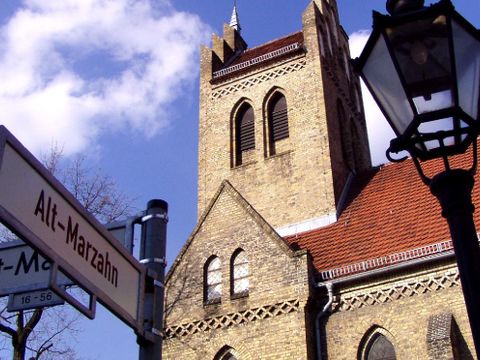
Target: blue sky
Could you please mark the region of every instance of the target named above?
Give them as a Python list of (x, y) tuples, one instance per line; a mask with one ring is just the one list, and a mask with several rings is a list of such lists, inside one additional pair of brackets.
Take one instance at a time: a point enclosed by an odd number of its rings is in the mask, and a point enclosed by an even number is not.
[[(170, 203), (170, 221), (168, 231), (168, 262), (172, 262), (196, 223), (196, 202), (198, 95), (198, 45), (208, 43), (212, 32), (220, 34), (224, 22), (229, 22), (233, 1), (209, 0), (140, 0), (136, 1), (64, 0), (0, 0), (0, 123), (5, 125), (36, 155), (47, 152), (52, 144), (63, 146), (66, 155), (85, 154), (91, 165), (112, 176), (120, 188), (137, 199), (135, 205), (140, 211), (149, 199), (162, 198)], [(237, 0), (243, 37), (251, 47), (301, 29), (301, 15), (309, 0)], [(95, 321), (82, 321), (83, 332), (77, 345), (78, 354), (85, 359), (133, 359), (138, 356), (134, 333), (105, 312), (101, 312)], [(338, 0), (341, 22), (348, 34), (370, 29), (372, 9), (384, 13), (385, 0)], [(475, 25), (480, 27), (480, 3), (476, 0), (458, 0), (453, 2), (459, 12)], [(380, 156), (391, 136), (378, 130), (370, 135), (376, 162), (381, 162)], [(379, 114), (367, 103), (369, 118)], [(361, 42), (364, 36), (351, 36)]]

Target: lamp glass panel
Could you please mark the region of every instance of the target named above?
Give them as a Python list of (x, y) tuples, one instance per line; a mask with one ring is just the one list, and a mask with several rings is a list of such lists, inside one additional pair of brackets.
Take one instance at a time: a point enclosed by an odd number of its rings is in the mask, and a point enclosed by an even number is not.
[(449, 89), (445, 91), (442, 91), (431, 94), (429, 98), (425, 98), (424, 96), (420, 96), (413, 98), (414, 103), (417, 110), (418, 114), (422, 114), (446, 108), (447, 107), (451, 107), (453, 104), (452, 97), (452, 93)]
[(377, 41), (368, 57), (362, 70), (363, 76), (380, 105), (387, 116), (390, 123), (397, 135), (403, 134), (412, 120), (414, 115), (401, 81), (389, 52), (383, 36), (380, 36)]
[[(464, 130), (468, 128), (468, 124), (461, 120), (459, 120), (453, 117), (448, 117), (421, 123), (417, 129), (416, 135), (432, 135), (441, 132), (450, 132), (451, 135), (443, 137), (443, 145), (446, 147), (458, 146), (467, 139), (467, 134)], [(424, 149), (428, 151), (442, 147), (439, 139), (430, 140), (421, 142), (417, 142), (415, 146), (420, 150)], [(457, 136), (453, 135), (453, 131)]]
[(475, 120), (478, 120), (480, 83), (480, 42), (456, 22), (454, 20), (452, 23), (453, 38), (455, 53), (459, 98), (459, 104), (462, 109)]
[(387, 34), (397, 62), (408, 93), (412, 99), (418, 114), (439, 110), (453, 106), (453, 91), (455, 84), (453, 80), (449, 46), (448, 29), (446, 17), (442, 15), (416, 20), (387, 29)]
[[(450, 131), (454, 130), (456, 121), (451, 117), (449, 117), (421, 123), (418, 128), (418, 132), (423, 135), (436, 133), (440, 131)], [(440, 147), (440, 142), (437, 140), (430, 140), (423, 143), (423, 144), (427, 150), (431, 150)], [(444, 138), (444, 146), (450, 146), (455, 145), (455, 138), (451, 136)]]

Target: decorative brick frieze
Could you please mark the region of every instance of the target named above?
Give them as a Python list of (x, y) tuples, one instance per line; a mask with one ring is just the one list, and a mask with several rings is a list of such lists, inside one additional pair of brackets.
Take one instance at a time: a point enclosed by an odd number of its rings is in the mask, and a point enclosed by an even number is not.
[(219, 99), (225, 96), (232, 94), (241, 90), (247, 89), (273, 79), (298, 71), (302, 69), (306, 66), (306, 61), (305, 56), (295, 61), (286, 63), (285, 65), (275, 68), (269, 71), (262, 72), (249, 77), (244, 80), (240, 81), (236, 81), (232, 84), (224, 85), (220, 86), (212, 91), (211, 96), (212, 99)]
[(299, 311), (300, 309), (300, 299), (295, 299), (271, 305), (267, 305), (256, 308), (221, 316), (213, 317), (179, 325), (169, 326), (164, 331), (166, 339), (187, 336), (195, 334), (199, 332), (206, 332), (232, 326), (239, 325), (270, 318)]
[(412, 279), (405, 281), (397, 282), (379, 287), (370, 287), (363, 290), (354, 292), (341, 294), (336, 307), (338, 311), (348, 311), (370, 306), (382, 304), (405, 298), (408, 298), (423, 294), (435, 292), (454, 287), (458, 287), (460, 283), (458, 271), (456, 268), (440, 274), (435, 273)]

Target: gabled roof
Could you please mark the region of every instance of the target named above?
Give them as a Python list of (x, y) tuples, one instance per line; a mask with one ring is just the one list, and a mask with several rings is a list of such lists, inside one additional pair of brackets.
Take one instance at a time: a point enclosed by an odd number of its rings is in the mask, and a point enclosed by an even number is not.
[(174, 261), (166, 276), (165, 282), (167, 282), (174, 272), (175, 270), (182, 260), (187, 250), (188, 249), (203, 225), (207, 220), (214, 206), (221, 196), (225, 194), (233, 198), (238, 205), (243, 208), (268, 237), (277, 243), (280, 248), (290, 257), (298, 256), (306, 254), (306, 251), (295, 249), (291, 247), (277, 234), (273, 228), (231, 184), (228, 180), (224, 180), (210, 202), (208, 206), (199, 219), (194, 229)]
[[(371, 171), (358, 177), (353, 187), (345, 209), (336, 223), (326, 227), (284, 238), (289, 244), (309, 251), (313, 258), (313, 264), (324, 280), (340, 277), (413, 259), (452, 250), (451, 238), (446, 220), (441, 215), (440, 205), (429, 189), (421, 180), (412, 161), (408, 160), (398, 164), (389, 164)], [(427, 174), (435, 174), (443, 170), (442, 161), (432, 161), (426, 164)], [(473, 203), (480, 204), (478, 181), (480, 176), (476, 175), (477, 181), (473, 191)], [(470, 156), (457, 157), (459, 167), (468, 168)], [(475, 221), (480, 220), (480, 214), (475, 212)]]
[(281, 60), (304, 51), (304, 39), (303, 32), (300, 31), (266, 43), (256, 47), (246, 50), (241, 53), (223, 68), (220, 69), (213, 74), (214, 82), (219, 81), (223, 81), (232, 77), (240, 75)]

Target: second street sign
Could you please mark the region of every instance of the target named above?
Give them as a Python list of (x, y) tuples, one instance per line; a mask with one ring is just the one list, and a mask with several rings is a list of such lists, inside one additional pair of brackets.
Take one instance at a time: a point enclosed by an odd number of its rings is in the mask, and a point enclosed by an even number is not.
[[(40, 289), (44, 289), (48, 288), (50, 281), (50, 277), (51, 263), (29, 246), (19, 241), (14, 241), (0, 244), (0, 296)], [(57, 279), (58, 286), (69, 285), (73, 283), (67, 278), (60, 275)]]
[[(54, 269), (51, 281), (54, 285), (56, 272), (64, 272), (73, 280), (128, 324), (137, 330), (141, 330), (140, 312), (142, 287), (145, 271), (135, 258), (128, 253), (105, 229), (98, 221), (88, 214), (78, 202), (8, 131), (5, 127), (0, 126), (0, 220), (51, 261)], [(53, 287), (56, 292), (70, 302), (75, 302), (58, 287)], [(93, 318), (94, 306), (90, 314), (85, 310), (80, 309)]]
[(7, 311), (12, 312), (17, 312), (15, 311), (34, 309), (42, 307), (48, 307), (60, 305), (64, 305), (64, 300), (51, 290), (47, 289), (42, 290), (38, 290), (26, 293), (14, 294), (10, 294), (7, 306)]

